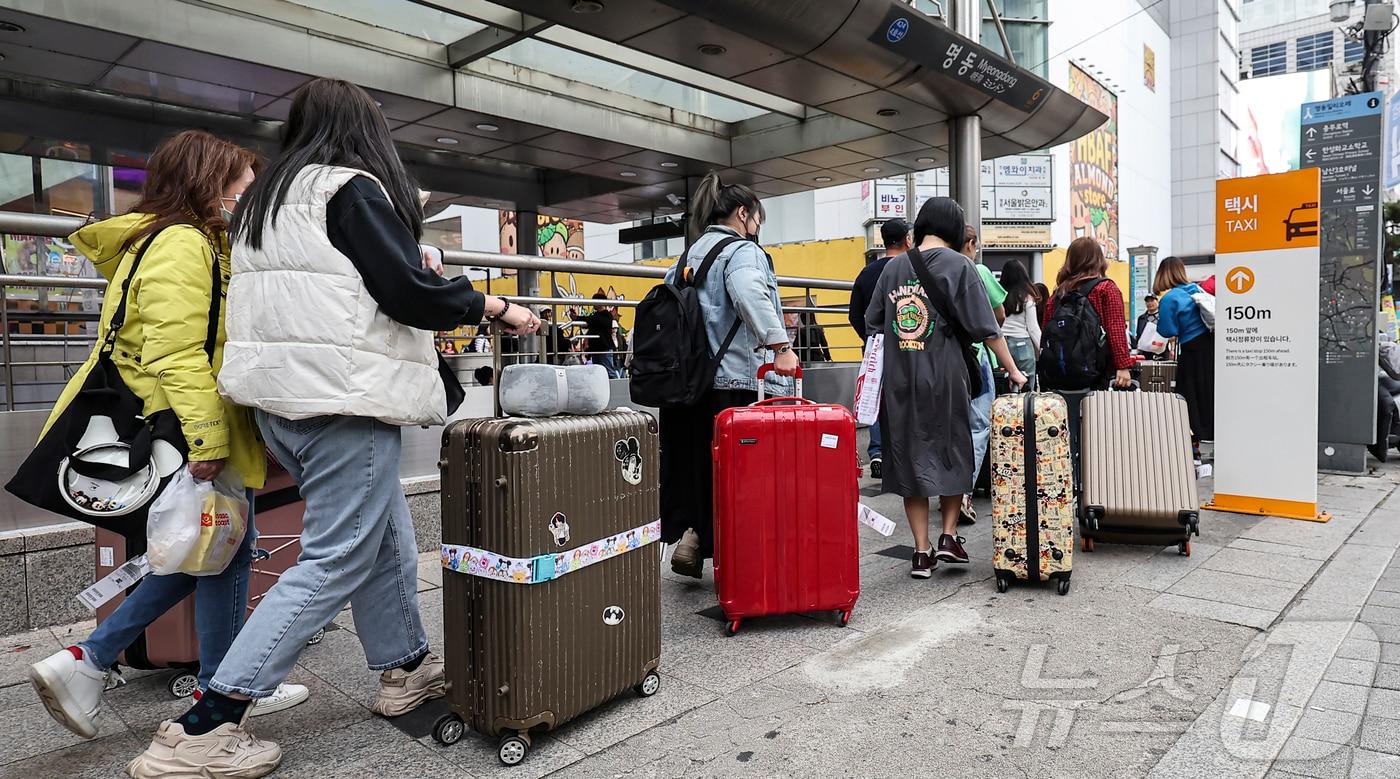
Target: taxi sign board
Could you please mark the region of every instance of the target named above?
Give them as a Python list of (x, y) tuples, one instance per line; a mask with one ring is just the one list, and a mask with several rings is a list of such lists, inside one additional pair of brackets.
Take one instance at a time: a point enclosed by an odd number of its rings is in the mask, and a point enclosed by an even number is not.
[(1215, 495), (1209, 509), (1324, 521), (1329, 517), (1317, 510), (1319, 250), (1319, 170), (1309, 168), (1287, 173), (1217, 181), (1216, 194), (1217, 294), (1215, 324)]

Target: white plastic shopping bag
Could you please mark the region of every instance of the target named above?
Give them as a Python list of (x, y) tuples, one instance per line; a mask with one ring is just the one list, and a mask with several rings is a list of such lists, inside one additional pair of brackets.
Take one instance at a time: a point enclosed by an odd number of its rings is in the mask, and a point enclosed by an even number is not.
[(147, 560), (152, 574), (166, 575), (180, 572), (181, 565), (193, 550), (200, 534), (200, 521), (205, 496), (213, 490), (212, 483), (196, 480), (186, 468), (181, 468), (152, 503), (148, 513), (147, 536)]
[(1143, 333), (1136, 346), (1139, 351), (1152, 354), (1163, 354), (1168, 348), (1168, 339), (1160, 335), (1155, 322), (1149, 321), (1145, 327)]
[(868, 339), (856, 384), (854, 404), (858, 423), (865, 425), (874, 424), (878, 419), (880, 404), (883, 367), (883, 334), (875, 334)]
[(215, 575), (224, 571), (242, 544), (246, 530), (248, 506), (241, 479), (232, 469), (227, 469), (213, 482), (198, 481), (185, 469), (181, 469), (149, 509), (147, 530), (148, 542), (147, 559), (152, 573), (159, 575), (182, 573), (197, 576)]

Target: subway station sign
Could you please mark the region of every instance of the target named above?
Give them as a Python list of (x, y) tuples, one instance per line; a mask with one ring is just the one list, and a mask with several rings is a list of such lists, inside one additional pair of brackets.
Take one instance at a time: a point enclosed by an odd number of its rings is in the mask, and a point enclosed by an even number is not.
[(1319, 247), (1318, 204), (1319, 171), (1314, 168), (1279, 174), (1217, 181), (1216, 195), (1217, 294), (1215, 316), (1215, 496), (1209, 508), (1224, 511), (1326, 521), (1317, 508)]
[[(1322, 403), (1319, 413), (1320, 440), (1329, 444), (1347, 444), (1365, 461), (1359, 446), (1372, 442), (1375, 429), (1375, 387), (1378, 292), (1377, 280), (1381, 243), (1381, 170), (1383, 154), (1383, 96), (1378, 91), (1301, 105), (1300, 165), (1320, 170), (1319, 220), (1321, 264), (1320, 357), (1320, 381)], [(1322, 449), (1323, 462), (1330, 464), (1327, 444)]]
[(1024, 112), (1032, 112), (1053, 89), (1049, 83), (1009, 62), (986, 48), (956, 33), (944, 25), (933, 22), (921, 13), (903, 5), (894, 5), (869, 37), (870, 41), (952, 81), (959, 83)]

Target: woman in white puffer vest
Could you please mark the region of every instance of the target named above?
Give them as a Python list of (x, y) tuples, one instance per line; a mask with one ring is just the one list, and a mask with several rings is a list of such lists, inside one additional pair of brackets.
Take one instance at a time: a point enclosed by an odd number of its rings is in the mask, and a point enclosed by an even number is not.
[[(399, 476), (400, 424), (442, 424), (462, 400), (463, 390), (434, 347), (432, 333), (497, 318), (513, 333), (534, 332), (539, 321), (527, 308), (477, 293), (466, 278), (447, 280), (427, 268), (418, 242), (424, 219), (417, 192), (395, 150), (386, 121), (371, 96), (348, 82), (318, 78), (301, 87), (293, 98), (282, 153), (242, 199), (233, 223), (232, 273), (227, 300), (227, 340), (218, 386), (229, 399), (255, 409), (259, 429), (271, 452), (296, 480), (306, 504), (299, 562), (279, 579), (239, 634), (199, 702), (183, 718), (163, 724), (143, 760), (168, 774), (255, 777), (275, 770), (282, 753), (277, 745), (252, 737), (242, 724), (250, 699), (270, 695), (289, 673), (309, 639), (350, 603), (369, 668), (382, 674), (375, 712), (394, 717), (445, 693), (442, 662), (430, 653), (417, 602), (417, 544)], [(219, 750), (189, 741), (219, 737)]]

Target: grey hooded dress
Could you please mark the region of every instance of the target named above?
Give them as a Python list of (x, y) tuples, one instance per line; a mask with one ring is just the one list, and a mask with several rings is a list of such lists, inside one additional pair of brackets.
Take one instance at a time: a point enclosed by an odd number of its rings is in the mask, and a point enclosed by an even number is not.
[[(883, 490), (904, 497), (929, 497), (970, 493), (974, 483), (968, 375), (960, 346), (947, 322), (930, 301), (906, 254), (891, 259), (881, 275), (866, 313), (867, 332), (884, 334), (880, 421), (883, 438)], [(920, 253), (932, 279), (950, 304), (949, 313), (975, 343), (998, 335), (1000, 331), (978, 271), (966, 257), (950, 249), (940, 248)]]

